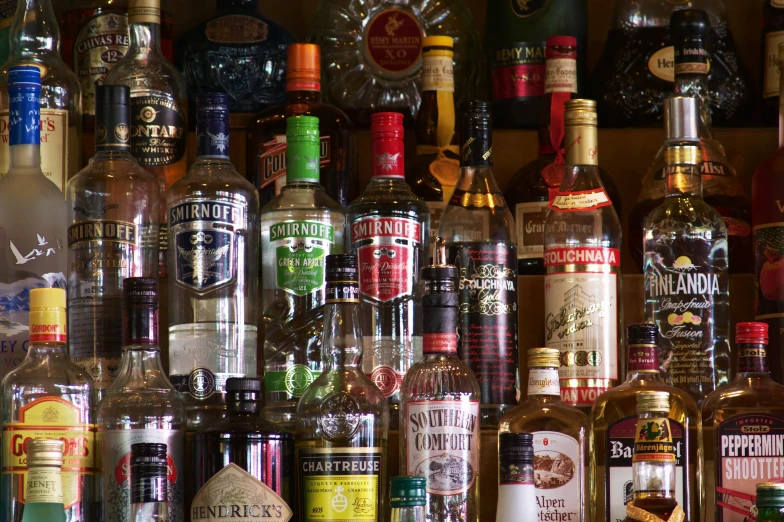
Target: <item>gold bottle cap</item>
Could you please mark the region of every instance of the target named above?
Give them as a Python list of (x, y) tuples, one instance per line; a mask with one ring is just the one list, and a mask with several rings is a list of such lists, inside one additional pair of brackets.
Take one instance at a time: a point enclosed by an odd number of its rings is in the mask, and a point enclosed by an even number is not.
[(537, 348), (530, 348), (527, 355), (529, 368), (560, 368), (560, 354), (559, 349), (543, 347), (539, 347)]
[(761, 483), (756, 483), (756, 489), (784, 491), (784, 482), (765, 482)]
[(422, 48), (425, 49), (429, 47), (446, 47), (453, 48), (453, 38), (448, 36), (426, 36), (422, 41)]
[(565, 108), (564, 121), (566, 126), (572, 126), (585, 125), (598, 126), (597, 105), (596, 101), (588, 99), (573, 99), (565, 102)]
[(652, 392), (650, 391), (637, 392), (637, 412), (638, 414), (650, 412), (669, 412), (670, 408), (669, 400), (670, 396), (669, 392), (659, 391)]
[(59, 439), (39, 439), (37, 440), (31, 440), (27, 442), (27, 463), (28, 467), (39, 466), (45, 466), (62, 467), (63, 463), (63, 441)]

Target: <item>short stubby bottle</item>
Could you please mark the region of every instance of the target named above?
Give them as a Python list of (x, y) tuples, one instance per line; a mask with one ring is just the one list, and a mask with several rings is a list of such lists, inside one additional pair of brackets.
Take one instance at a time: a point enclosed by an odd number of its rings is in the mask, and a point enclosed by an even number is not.
[(64, 461), (64, 453), (68, 451), (62, 440), (31, 439), (26, 442), (28, 473), (26, 487), (25, 507), (22, 522), (66, 522), (61, 471)]
[(429, 242), (429, 211), (426, 203), (412, 192), (404, 177), (403, 114), (384, 112), (371, 115), (371, 157), (373, 174), (369, 186), (347, 209), (347, 228), (351, 250), (359, 259), (359, 287), (361, 299), (361, 326), (364, 342), (364, 369), (388, 400), (391, 428), (397, 430), (400, 387), (407, 371), (413, 363), (421, 358), (421, 304), (419, 273), (425, 258), (425, 250)]
[(514, 433), (506, 432), (499, 435), (498, 449), (499, 455), (499, 470), (498, 501), (496, 513), (496, 522), (537, 521), (537, 504), (534, 474), (534, 461), (533, 434), (527, 433)]
[(258, 194), (254, 187), (237, 172), (229, 160), (229, 117), (228, 94), (212, 93), (199, 98), (197, 122), (197, 158), (187, 175), (172, 186), (166, 196), (169, 227), (168, 269), (169, 277), (169, 372), (171, 381), (186, 405), (188, 430), (195, 431), (221, 417), (225, 409), (225, 382), (230, 377), (255, 376), (257, 355), (259, 212)]

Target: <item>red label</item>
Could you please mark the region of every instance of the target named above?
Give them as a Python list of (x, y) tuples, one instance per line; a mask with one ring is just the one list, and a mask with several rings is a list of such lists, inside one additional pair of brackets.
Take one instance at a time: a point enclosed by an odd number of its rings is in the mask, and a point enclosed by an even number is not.
[(419, 63), (423, 33), (420, 23), (411, 13), (398, 9), (386, 9), (375, 15), (368, 24), (365, 37), (368, 53), (377, 66), (387, 72), (398, 73), (410, 69)]
[(405, 176), (404, 165), (404, 148), (402, 139), (374, 139), (371, 144), (372, 164), (372, 177), (397, 177), (402, 178)]
[(421, 241), (422, 233), (421, 224), (413, 220), (400, 218), (378, 218), (370, 217), (359, 220), (352, 225), (352, 243), (358, 254), (359, 268), (359, 288), (361, 293), (379, 301), (387, 301), (412, 294), (414, 277), (416, 272), (414, 250)]
[(428, 354), (438, 353), (445, 354), (453, 354), (457, 353), (457, 348), (458, 338), (456, 333), (423, 333), (423, 353)]
[(382, 365), (374, 368), (371, 374), (371, 379), (379, 389), (385, 397), (389, 397), (395, 394), (400, 389), (404, 376), (397, 373), (391, 366)]
[(67, 342), (67, 332), (64, 331), (65, 325), (55, 324), (33, 324), (30, 328), (30, 334), (29, 338), (30, 342), (45, 342), (49, 341), (54, 342)]
[(659, 367), (657, 347), (652, 345), (630, 345), (629, 349), (628, 364), (627, 371), (659, 371)]
[(561, 380), (561, 398), (563, 402), (575, 406), (592, 406), (597, 397), (606, 391), (612, 389), (611, 385), (604, 387), (597, 386), (589, 387), (572, 387), (568, 386), (568, 380)]
[(574, 265), (574, 264), (581, 265), (596, 264), (614, 266), (620, 266), (620, 250), (609, 248), (559, 248), (545, 251), (544, 256), (545, 266)]
[[(131, 454), (130, 452), (122, 457), (115, 470), (115, 479), (119, 485), (130, 479), (131, 458)], [(177, 482), (178, 470), (171, 456), (167, 454), (167, 478), (169, 482), (173, 484)]]
[(500, 100), (527, 97), (543, 96), (545, 94), (544, 89), (544, 81), (546, 69), (544, 64), (538, 64), (534, 65), (519, 65), (497, 68), (492, 71), (493, 93), (495, 100)]

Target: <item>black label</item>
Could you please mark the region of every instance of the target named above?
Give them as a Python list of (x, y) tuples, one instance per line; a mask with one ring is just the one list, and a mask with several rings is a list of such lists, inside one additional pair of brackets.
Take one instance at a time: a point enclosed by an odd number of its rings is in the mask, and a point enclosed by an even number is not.
[(519, 17), (526, 18), (533, 15), (541, 9), (547, 0), (509, 0), (511, 9), (514, 14)]
[(131, 117), (132, 121), (131, 134), (131, 152), (142, 167), (150, 167), (170, 165), (175, 163), (184, 157), (186, 149), (186, 122), (183, 110), (177, 102), (171, 98), (162, 95), (132, 96), (131, 101)]
[(100, 151), (109, 150), (120, 150), (129, 151), (131, 148), (131, 128), (128, 121), (127, 105), (115, 105), (113, 106), (103, 106), (98, 109), (95, 132), (96, 150)]
[(460, 337), (458, 351), (460, 358), (470, 366), (475, 373), (480, 384), (482, 404), (516, 404), (516, 395), (518, 356), (517, 259), (516, 247), (512, 245), (491, 243), (457, 243), (449, 246), (448, 258), (458, 269), (458, 294), (459, 298), (458, 329)]
[(359, 288), (357, 282), (328, 282), (326, 289), (326, 303), (359, 303)]
[(460, 145), (461, 160), (461, 166), (492, 166), (492, 142), (491, 131), (489, 127), (480, 127), (468, 126), (460, 132), (461, 146)]

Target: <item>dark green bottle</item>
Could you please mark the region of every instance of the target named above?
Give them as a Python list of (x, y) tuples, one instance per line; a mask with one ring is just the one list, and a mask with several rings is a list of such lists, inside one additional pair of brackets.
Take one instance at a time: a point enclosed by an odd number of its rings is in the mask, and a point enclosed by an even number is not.
[(784, 483), (765, 482), (757, 484), (756, 495), (756, 505), (758, 512), (756, 522), (784, 522)]

